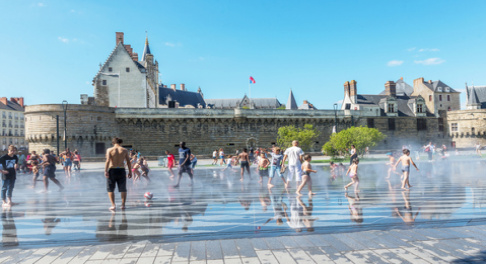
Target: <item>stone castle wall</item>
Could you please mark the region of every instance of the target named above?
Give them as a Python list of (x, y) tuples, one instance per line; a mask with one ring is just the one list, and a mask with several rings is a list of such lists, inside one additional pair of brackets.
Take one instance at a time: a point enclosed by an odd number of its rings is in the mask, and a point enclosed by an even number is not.
[(478, 141), (482, 146), (486, 146), (486, 109), (478, 109), (476, 110), (470, 110), (450, 111), (447, 113), (448, 133), (451, 140), (458, 148), (474, 148)]
[[(302, 127), (306, 124), (312, 124), (321, 133), (311, 151), (319, 152), (322, 146), (330, 137), (335, 120), (335, 112), (331, 110), (274, 110), (236, 109), (232, 110), (210, 109), (180, 109), (114, 108), (86, 105), (69, 105), (67, 112), (67, 135), (68, 147), (80, 150), (84, 157), (103, 157), (105, 149), (111, 145), (111, 138), (118, 136), (124, 140), (124, 146), (140, 150), (145, 156), (161, 156), (166, 149), (176, 154), (179, 141), (184, 141), (197, 155), (209, 155), (217, 148), (223, 148), (228, 155), (246, 147), (267, 147), (276, 142), (278, 128), (290, 125)], [(431, 139), (437, 143), (448, 140), (445, 132), (440, 131), (438, 117), (426, 118), (427, 130), (417, 130), (417, 118), (405, 117), (390, 117), (396, 120), (395, 130), (390, 130), (388, 117), (373, 117), (375, 127), (387, 135), (387, 139), (379, 144), (378, 148), (385, 149), (399, 148), (403, 144), (424, 144)], [(40, 151), (44, 148), (56, 149), (56, 114), (60, 119), (61, 150), (63, 148), (63, 133), (64, 125), (62, 105), (35, 105), (26, 107), (26, 131), (30, 149)], [(369, 117), (360, 117), (360, 111), (351, 111), (350, 115), (345, 115), (344, 111), (337, 111), (338, 131), (353, 126), (367, 126)]]

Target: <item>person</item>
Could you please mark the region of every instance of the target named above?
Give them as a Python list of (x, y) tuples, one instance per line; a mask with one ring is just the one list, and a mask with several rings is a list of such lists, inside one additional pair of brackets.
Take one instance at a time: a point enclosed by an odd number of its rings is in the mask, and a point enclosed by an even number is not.
[(385, 155), (387, 155), (389, 159), (389, 162), (385, 164), (389, 166), (388, 173), (386, 179), (388, 179), (390, 178), (392, 173), (397, 174), (396, 171), (395, 162), (395, 158), (391, 152), (389, 152)]
[(254, 151), (253, 147), (250, 147), (249, 157), (249, 161), (254, 162)]
[(74, 152), (73, 159), (74, 169), (79, 171), (80, 169), (81, 161), (81, 157), (76, 149)]
[(218, 156), (218, 150), (214, 150), (212, 154), (212, 158), (213, 160), (212, 165), (216, 165), (218, 160), (217, 154)]
[(431, 161), (432, 161), (433, 157), (432, 159), (433, 150), (433, 146), (431, 142), (429, 142), (429, 144), (425, 146), (425, 147), (424, 151), (426, 152), (428, 156), (428, 160)]
[[(259, 175), (260, 177), (259, 183), (262, 183), (263, 181), (263, 177), (268, 177), (268, 167), (270, 163), (270, 161), (265, 157), (265, 153), (261, 152), (261, 157), (258, 164)], [(270, 179), (269, 177), (268, 184), (270, 183)]]
[(148, 174), (149, 170), (148, 165), (145, 160), (144, 157), (141, 157), (134, 165), (132, 168), (132, 171), (134, 175), (134, 181), (139, 180), (141, 175), (143, 177), (148, 181), (150, 181), (150, 179), (148, 176)]
[(2, 166), (2, 183), (1, 196), (3, 203), (3, 207), (9, 207), (13, 205), (12, 199), (12, 195), (15, 184), (16, 178), (16, 171), (18, 167), (18, 162), (19, 160), (16, 154), (18, 149), (13, 145), (8, 146), (7, 154), (0, 157), (0, 163)]
[(288, 168), (289, 172), (287, 177), (287, 181), (285, 186), (287, 189), (295, 174), (295, 177), (297, 185), (299, 185), (302, 179), (302, 175), (301, 162), (304, 153), (300, 147), (299, 148), (299, 143), (296, 139), (292, 143), (292, 147), (286, 149), (284, 153), (284, 158), (283, 156), (282, 164), (284, 164), (287, 159), (289, 160), (288, 164)]
[(33, 176), (33, 183), (32, 188), (35, 188), (37, 180), (38, 177), (40, 173), (40, 168), (38, 167), (40, 167), (37, 161), (35, 161), (31, 163), (31, 165)]
[(223, 163), (226, 164), (226, 162), (224, 158), (225, 156), (223, 149), (224, 148), (220, 148), (219, 153), (219, 158), (221, 159), (220, 164), (221, 167), (223, 164)]
[(68, 147), (66, 150), (62, 153), (61, 154), (64, 158), (64, 164), (63, 162), (65, 174), (69, 178), (67, 179), (71, 178), (71, 170), (72, 166), (73, 154)]
[(221, 171), (225, 171), (227, 169), (231, 169), (232, 171), (232, 165), (233, 157), (232, 155), (228, 155), (227, 162), (227, 166)]
[(190, 163), (192, 174), (194, 174), (194, 169), (197, 164), (197, 157), (193, 154), (191, 153), (190, 159)]
[(481, 151), (481, 146), (479, 142), (477, 142), (476, 145), (476, 154), (481, 157), (482, 156)]
[(285, 185), (286, 183), (283, 173), (281, 171), (283, 156), (281, 153), (281, 149), (278, 147), (274, 147), (272, 153), (269, 154), (271, 155), (270, 170), (269, 181), (267, 185), (269, 188), (273, 188), (274, 186), (272, 183), (273, 178), (277, 173), (280, 178), (281, 178)]
[(165, 153), (167, 156), (167, 167), (171, 175), (170, 177), (172, 180), (175, 176), (174, 173), (172, 169), (174, 167), (175, 159), (173, 154), (172, 154), (167, 150), (166, 149)]
[(330, 179), (332, 183), (337, 177), (337, 171), (339, 166), (332, 161), (330, 161), (330, 167), (329, 165), (330, 171)]
[(250, 178), (251, 180), (251, 173), (249, 167), (250, 160), (249, 155), (246, 148), (244, 148), (242, 154), (241, 152), (238, 156), (238, 159), (240, 163), (241, 171), (241, 176), (240, 181), (243, 182), (244, 178), (244, 173), (245, 167)]
[(355, 145), (351, 145), (350, 156), (351, 154), (350, 161), (350, 165), (353, 164), (353, 160), (357, 158), (358, 156), (358, 155)]
[(127, 150), (120, 145), (124, 142), (121, 138), (115, 137), (112, 141), (113, 147), (108, 149), (106, 153), (105, 172), (105, 176), (107, 180), (106, 183), (108, 194), (111, 204), (110, 211), (115, 211), (116, 209), (115, 199), (114, 192), (115, 187), (118, 186), (118, 189), (121, 194), (122, 204), (120, 209), (124, 210), (127, 196), (126, 179), (125, 162), (128, 168), (128, 178), (132, 178), (132, 174), (130, 158)]
[(409, 182), (410, 165), (412, 164), (416, 169), (418, 172), (419, 170), (418, 168), (410, 156), (410, 152), (407, 148), (403, 150), (403, 155), (399, 158), (395, 165), (395, 169), (400, 162), (402, 163), (402, 169), (403, 175), (402, 180), (402, 184), (401, 188), (403, 189), (407, 189), (406, 187), (407, 185), (409, 189), (412, 187)]
[(180, 142), (179, 155), (179, 164), (178, 179), (177, 184), (172, 187), (177, 188), (178, 188), (182, 177), (182, 175), (184, 172), (188, 174), (190, 178), (191, 182), (190, 186), (192, 186), (193, 182), (193, 175), (192, 170), (190, 166), (190, 159), (191, 153), (190, 149), (186, 147), (186, 143), (184, 142)]
[(19, 167), (18, 171), (24, 173), (26, 173), (26, 157), (24, 153), (20, 152), (19, 161)]
[(353, 163), (348, 169), (346, 173), (347, 176), (348, 174), (351, 179), (353, 181), (345, 186), (344, 187), (344, 188), (347, 192), (348, 187), (354, 184), (355, 184), (354, 190), (356, 194), (358, 192), (359, 184), (359, 180), (357, 172), (358, 168), (359, 160), (360, 159), (356, 158), (353, 161)]
[(302, 170), (304, 174), (302, 183), (298, 187), (296, 191), (296, 195), (300, 196), (302, 195), (300, 192), (306, 184), (308, 185), (309, 195), (310, 196), (316, 194), (312, 192), (312, 180), (310, 176), (310, 172), (317, 173), (317, 171), (312, 169), (310, 162), (311, 161), (311, 157), (309, 154), (305, 154), (307, 155), (304, 155), (304, 162), (302, 165)]
[[(46, 148), (43, 152), (42, 165), (43, 169), (43, 179), (45, 191), (46, 193), (48, 189), (48, 181), (49, 179), (55, 183), (60, 189), (61, 192), (64, 188), (63, 186), (55, 177), (56, 163), (59, 163), (58, 162), (57, 158), (52, 155), (50, 155), (50, 150)], [(34, 185), (35, 187), (35, 182)]]

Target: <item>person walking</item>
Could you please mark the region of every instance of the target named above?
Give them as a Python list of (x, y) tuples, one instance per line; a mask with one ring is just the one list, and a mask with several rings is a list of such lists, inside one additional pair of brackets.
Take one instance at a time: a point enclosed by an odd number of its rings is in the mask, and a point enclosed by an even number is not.
[(118, 186), (118, 189), (121, 194), (122, 203), (120, 209), (124, 210), (127, 196), (126, 179), (125, 162), (128, 167), (128, 178), (132, 178), (132, 172), (130, 159), (128, 150), (122, 147), (123, 139), (116, 137), (112, 141), (113, 147), (108, 149), (106, 154), (105, 171), (106, 183), (108, 194), (111, 204), (110, 211), (115, 211), (116, 209), (115, 199), (114, 192), (115, 187)]
[(189, 176), (191, 180), (191, 185), (190, 183), (191, 187), (193, 183), (193, 175), (192, 171), (190, 158), (191, 154), (191, 150), (190, 149), (186, 147), (186, 143), (184, 142), (180, 142), (179, 155), (179, 164), (178, 179), (177, 184), (172, 187), (177, 188), (178, 188), (181, 180), (182, 176), (183, 173), (187, 173)]
[(301, 169), (302, 161), (301, 163), (304, 153), (300, 147), (299, 148), (299, 143), (296, 139), (292, 143), (292, 147), (286, 149), (284, 153), (284, 156), (282, 162), (282, 167), (285, 162), (288, 158), (289, 161), (287, 181), (285, 187), (288, 188), (295, 174), (295, 176), (296, 182), (298, 186), (302, 180), (302, 167)]

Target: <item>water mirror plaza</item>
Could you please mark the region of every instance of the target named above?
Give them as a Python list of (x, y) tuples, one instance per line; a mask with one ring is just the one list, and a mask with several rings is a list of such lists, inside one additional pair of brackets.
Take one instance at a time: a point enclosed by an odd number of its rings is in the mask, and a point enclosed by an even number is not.
[[(421, 261), (445, 262), (460, 259), (476, 260), (484, 258), (478, 250), (485, 244), (486, 186), (484, 179), (485, 160), (472, 157), (453, 157), (432, 162), (418, 162), (419, 172), (411, 170), (411, 190), (400, 190), (400, 175), (392, 175), (388, 180), (385, 161), (365, 162), (359, 165), (360, 192), (356, 195), (351, 187), (346, 193), (343, 187), (350, 178), (330, 177), (329, 167), (317, 164), (313, 165), (319, 171), (313, 176), (315, 196), (296, 196), (294, 183), (287, 191), (278, 178), (274, 178), (275, 187), (271, 189), (259, 184), (256, 172), (252, 166), (253, 180), (239, 181), (239, 172), (222, 171), (223, 167), (206, 165), (196, 167), (194, 185), (190, 187), (188, 177), (184, 175), (180, 188), (173, 188), (168, 171), (153, 163), (150, 182), (129, 180), (127, 210), (110, 211), (103, 173), (103, 163), (84, 163), (83, 170), (74, 173), (69, 183), (58, 167), (57, 174), (67, 187), (61, 192), (53, 183), (46, 194), (40, 181), (35, 189), (30, 188), (32, 182), (31, 175), (19, 174), (13, 196), (17, 205), (2, 210), (2, 247), (0, 251), (0, 262), (5, 263), (44, 261), (48, 263), (57, 259), (58, 263), (111, 262), (124, 261), (129, 262), (164, 263), (193, 260), (231, 263), (276, 261), (286, 263), (281, 257), (290, 257), (289, 262), (307, 260), (313, 263), (374, 260), (402, 262)], [(148, 191), (154, 194), (152, 200), (146, 200), (143, 194)], [(352, 257), (360, 250), (368, 252), (364, 256)], [(284, 251), (283, 256), (271, 250)], [(156, 252), (145, 254), (149, 249)], [(80, 254), (84, 250), (91, 253)]]

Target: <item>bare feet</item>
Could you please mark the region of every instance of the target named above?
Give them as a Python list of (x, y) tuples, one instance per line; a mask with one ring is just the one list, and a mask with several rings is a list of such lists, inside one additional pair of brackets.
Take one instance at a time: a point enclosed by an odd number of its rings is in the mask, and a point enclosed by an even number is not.
[(302, 194), (300, 192), (296, 191), (296, 193), (298, 196), (302, 196)]
[(273, 188), (275, 186), (272, 184), (267, 184), (268, 188)]
[(124, 205), (120, 206), (121, 211), (122, 210), (125, 210), (126, 209), (125, 205)]
[(261, 178), (258, 182), (258, 183), (262, 183), (262, 179)]
[(310, 191), (309, 192), (309, 196), (315, 195), (317, 194)]
[(348, 187), (346, 186), (344, 186), (344, 188), (347, 192)]
[(241, 177), (240, 182), (243, 182), (245, 180), (242, 178)]
[(109, 210), (113, 212), (116, 211), (116, 205), (114, 205), (110, 207)]

